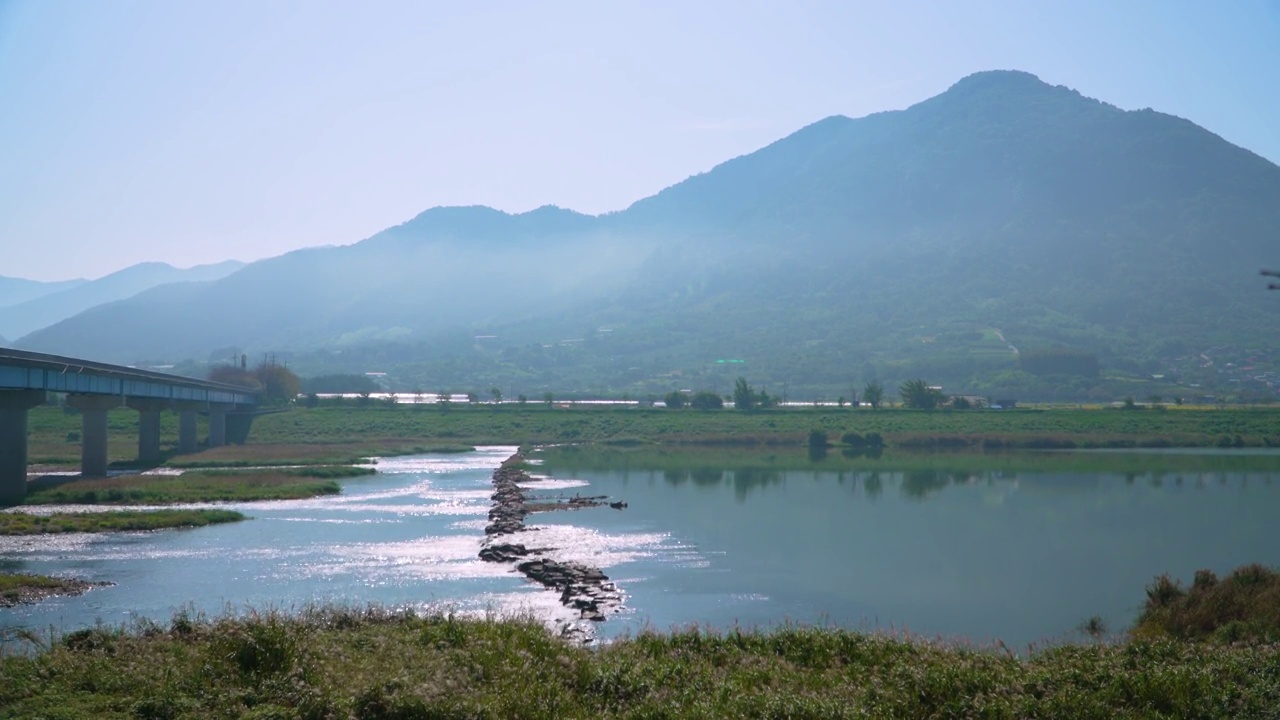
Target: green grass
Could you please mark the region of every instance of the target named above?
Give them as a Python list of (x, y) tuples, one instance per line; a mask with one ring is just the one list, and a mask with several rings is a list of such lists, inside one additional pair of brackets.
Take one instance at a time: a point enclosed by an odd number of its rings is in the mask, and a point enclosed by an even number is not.
[(1088, 447), (1215, 446), (1225, 437), (1239, 436), (1247, 446), (1280, 445), (1280, 409), (1184, 410), (1129, 412), (1105, 409), (1071, 409), (995, 411), (922, 411), (819, 408), (799, 408), (747, 413), (730, 410), (707, 411), (630, 408), (547, 408), (540, 406), (489, 408), (458, 408), (445, 413), (433, 408), (393, 408), (385, 407), (299, 409), (258, 419), (251, 437), (251, 444), (363, 442), (393, 446), (407, 441), (476, 444), (586, 442), (686, 444), (803, 444), (810, 430), (824, 430), (836, 438), (846, 432), (879, 432), (889, 445), (917, 445), (941, 442), (975, 446), (1022, 447), (1035, 445)]
[[(27, 574), (0, 573), (0, 608), (11, 607), (23, 603), (34, 602), (52, 595), (74, 595), (84, 591), (91, 585), (79, 580)], [(0, 648), (6, 639), (13, 637), (31, 637), (20, 627), (0, 628)]]
[(141, 623), (129, 629), (99, 627), (70, 633), (43, 653), (0, 657), (0, 718), (148, 718), (676, 718), (1273, 718), (1280, 701), (1280, 653), (1275, 646), (1229, 647), (1158, 641), (1057, 647), (1019, 659), (999, 650), (976, 650), (848, 631), (792, 627), (765, 632), (648, 632), (598, 648), (582, 648), (557, 639), (533, 622), (466, 620), (440, 615), (423, 617), (377, 610), (318, 609), (291, 616), (272, 613), (207, 621), (180, 614), (166, 626)]
[(19, 588), (28, 587), (46, 589), (57, 589), (65, 586), (67, 581), (57, 578), (37, 575), (21, 574), (0, 573), (0, 594), (9, 593)]
[(48, 515), (36, 515), (12, 512), (0, 513), (0, 535), (30, 535), (81, 532), (143, 531), (171, 528), (196, 527), (244, 520), (246, 516), (237, 512), (221, 510), (158, 510), (154, 511), (120, 511), (85, 513), (55, 513)]
[[(538, 444), (588, 442), (630, 446), (647, 444), (748, 445), (803, 445), (811, 430), (826, 431), (833, 440), (848, 432), (881, 434), (889, 447), (1010, 449), (1021, 448), (1102, 448), (1242, 446), (1249, 447), (1280, 447), (1280, 408), (1179, 408), (1133, 411), (1093, 408), (1020, 409), (1009, 411), (913, 411), (897, 409), (789, 408), (750, 413), (728, 410), (707, 411), (612, 407), (553, 408), (538, 403), (521, 406), (454, 406), (446, 412), (432, 406), (404, 407), (385, 406), (297, 408), (256, 418), (247, 446), (218, 448), (187, 456), (171, 455), (177, 440), (175, 423), (162, 424), (162, 440), (171, 466), (323, 465), (350, 464), (372, 456), (465, 450), (481, 444)], [(80, 442), (67, 439), (79, 432), (79, 418), (48, 406), (31, 410), (30, 461), (34, 464), (78, 467)], [(109, 457), (116, 463), (130, 463), (137, 455), (137, 412), (122, 410), (109, 413)]]
[(167, 504), (199, 502), (277, 500), (296, 499), (336, 494), (342, 491), (337, 479), (366, 476), (375, 473), (374, 469), (345, 466), (320, 466), (314, 467), (261, 470), (196, 470), (184, 472), (180, 475), (124, 475), (107, 478), (65, 480), (60, 478), (43, 479), (31, 484), (24, 503), (30, 505), (63, 504)]

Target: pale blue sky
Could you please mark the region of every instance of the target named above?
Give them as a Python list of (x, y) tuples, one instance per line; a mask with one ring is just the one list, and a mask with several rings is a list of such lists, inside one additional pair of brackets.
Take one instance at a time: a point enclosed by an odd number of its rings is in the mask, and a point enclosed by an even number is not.
[(43, 279), (96, 277), (146, 259), (184, 266), (228, 259), (253, 260), (305, 246), (354, 242), (438, 204), (485, 204), (516, 213), (549, 203), (593, 214), (616, 209), (831, 114), (859, 115), (909, 106), (979, 69), (1019, 68), (1127, 109), (1150, 107), (1189, 119), (1275, 162), (1280, 161), (1280, 0), (1182, 1), (766, 2), (336, 2), (133, 0), (0, 0), (0, 275)]

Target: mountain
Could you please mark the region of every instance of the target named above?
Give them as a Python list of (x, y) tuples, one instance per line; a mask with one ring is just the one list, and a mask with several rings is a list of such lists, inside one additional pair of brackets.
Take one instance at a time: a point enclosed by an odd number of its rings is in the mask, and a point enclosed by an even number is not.
[[(1280, 168), (1187, 121), (1150, 110), (1126, 111), (1017, 71), (993, 71), (965, 77), (945, 92), (904, 110), (821, 120), (753, 153), (727, 161), (617, 212), (594, 218), (550, 207), (515, 216), (484, 208), (437, 208), (352, 246), (306, 250), (251, 265), (233, 276), (177, 294), (157, 291), (97, 309), (21, 339), (24, 347), (118, 359), (203, 357), (211, 348), (231, 346), (291, 352), (302, 371), (382, 369), (405, 386), (521, 387), (640, 394), (690, 386), (728, 391), (735, 374), (803, 396), (835, 397), (875, 378), (891, 384), (920, 375), (971, 392), (1114, 399), (1115, 379), (1166, 376), (1158, 392), (1176, 391), (1172, 384), (1268, 383), (1280, 355), (1272, 335), (1280, 309), (1256, 281), (1280, 233)], [(1048, 377), (1031, 358), (1054, 352), (1094, 357), (1079, 373)]]
[(354, 245), (305, 249), (250, 264), (233, 275), (195, 287), (157, 288), (124, 301), (101, 306), (20, 340), (21, 347), (93, 352), (95, 357), (129, 361), (139, 358), (205, 357), (213, 348), (233, 346), (267, 350), (341, 349), (364, 344), (423, 337), (449, 327), (523, 319), (563, 310), (598, 293), (646, 256), (650, 246), (634, 237), (619, 238), (591, 217), (549, 206), (514, 216), (484, 207), (436, 208)]
[(21, 303), (59, 291), (69, 289), (86, 282), (82, 279), (77, 279), (64, 281), (46, 282), (0, 276), (0, 308)]
[(74, 281), (67, 287), (0, 308), (0, 335), (19, 338), (31, 332), (71, 317), (89, 308), (128, 297), (162, 284), (181, 282), (197, 282), (217, 279), (238, 271), (244, 264), (237, 261), (227, 261), (219, 263), (179, 269), (165, 263), (151, 262), (134, 265), (92, 281)]

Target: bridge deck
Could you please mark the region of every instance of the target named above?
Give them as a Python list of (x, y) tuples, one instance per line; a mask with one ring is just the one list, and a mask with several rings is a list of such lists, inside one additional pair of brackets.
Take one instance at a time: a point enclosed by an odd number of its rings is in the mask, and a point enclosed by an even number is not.
[[(107, 443), (107, 411), (125, 404), (139, 413), (139, 460), (146, 464), (160, 461), (160, 413), (168, 409), (179, 412), (179, 452), (190, 453), (197, 449), (197, 411), (208, 413), (209, 448), (225, 444), (228, 438), (229, 413), (249, 409), (257, 405), (257, 393), (251, 389), (168, 374), (72, 358), (0, 348), (0, 505), (17, 504), (25, 498), (27, 481), (27, 410), (46, 401), (48, 392), (67, 393), (67, 404), (80, 411), (82, 422), (81, 441), (81, 473), (86, 476), (105, 476), (108, 468)], [(243, 442), (252, 421), (252, 412), (235, 414), (233, 441)]]
[(22, 389), (105, 395), (134, 398), (148, 398), (248, 405), (257, 404), (257, 394), (246, 388), (151, 371), (52, 355), (0, 348), (0, 389)]

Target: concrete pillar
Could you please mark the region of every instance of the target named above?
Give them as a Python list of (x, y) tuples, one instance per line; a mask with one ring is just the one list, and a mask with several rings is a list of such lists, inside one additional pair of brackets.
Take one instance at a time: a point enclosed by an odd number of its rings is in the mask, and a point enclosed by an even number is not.
[(43, 403), (45, 398), (45, 391), (27, 390), (1, 390), (0, 395), (0, 506), (20, 504), (25, 497), (27, 485), (27, 413), (29, 409)]
[(209, 411), (209, 429), (208, 448), (225, 446), (226, 442), (226, 417), (229, 406), (223, 405), (211, 405)]
[(227, 419), (227, 433), (226, 438), (229, 444), (243, 445), (247, 440), (255, 414), (252, 412), (239, 411), (228, 414)]
[(160, 463), (161, 455), (160, 429), (161, 425), (161, 412), (167, 409), (170, 405), (169, 401), (145, 398), (131, 398), (126, 401), (127, 406), (139, 412), (139, 428), (138, 459), (140, 463), (154, 465)]
[(107, 411), (120, 405), (120, 399), (114, 396), (100, 395), (72, 395), (67, 396), (67, 404), (81, 411), (82, 419), (82, 449), (81, 474), (86, 477), (103, 477), (107, 475), (108, 457), (107, 434)]
[(191, 454), (197, 451), (197, 412), (193, 409), (179, 408), (179, 434), (178, 453), (183, 454)]

